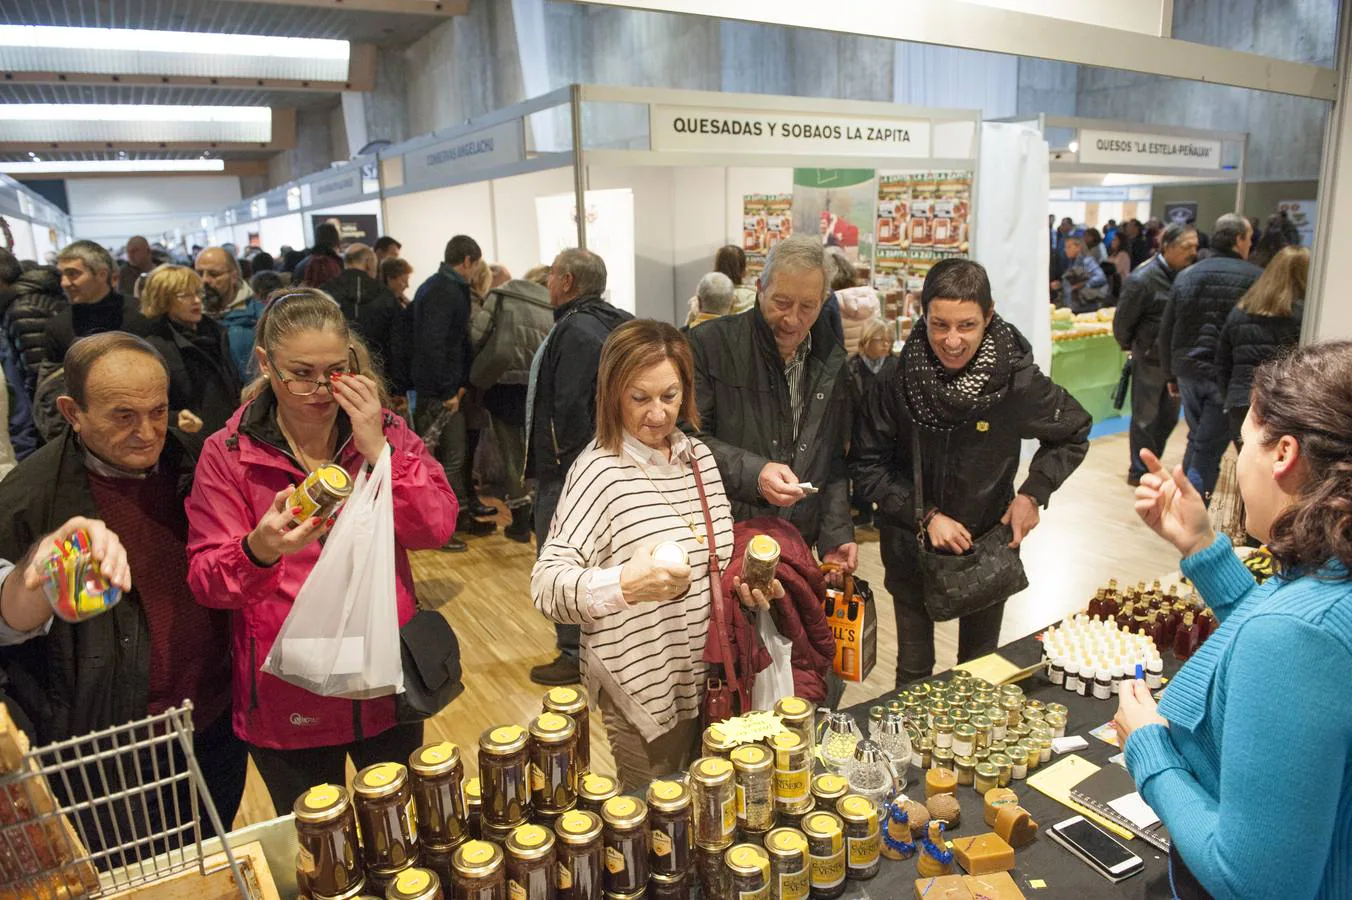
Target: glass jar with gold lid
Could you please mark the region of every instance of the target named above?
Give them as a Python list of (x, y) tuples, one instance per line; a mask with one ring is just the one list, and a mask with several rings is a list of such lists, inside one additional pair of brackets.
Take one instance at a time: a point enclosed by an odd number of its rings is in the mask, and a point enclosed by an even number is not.
[(693, 821), (696, 846), (712, 850), (723, 850), (733, 842), (737, 823), (736, 795), (733, 763), (719, 757), (704, 757), (695, 761), (690, 770), (689, 786), (692, 794)]
[(386, 900), (444, 900), (445, 894), (440, 880), (436, 874), (425, 868), (410, 867), (399, 873), (387, 889)]
[(507, 900), (505, 853), (498, 845), (483, 841), (472, 840), (463, 844), (456, 850), (452, 860), (454, 896), (458, 900)]
[(529, 819), (532, 811), (529, 774), (529, 736), (525, 728), (515, 725), (490, 727), (481, 735), (479, 745), (479, 773), (483, 803), (481, 817), (486, 830), (501, 832), (523, 824)]
[(604, 871), (603, 823), (599, 815), (589, 811), (574, 810), (563, 814), (555, 823), (554, 827), (557, 838), (557, 900), (600, 900), (604, 892)]
[(764, 746), (759, 744), (748, 744), (733, 751), (732, 760), (735, 772), (738, 827), (745, 833), (763, 834), (773, 827), (775, 811), (774, 770), (772, 753)]
[(575, 807), (577, 800), (577, 731), (575, 723), (570, 717), (552, 712), (546, 712), (534, 719), (530, 726), (530, 768), (532, 808), (543, 816), (555, 816)]
[(410, 755), (409, 767), (412, 777), (412, 789), (421, 845), (439, 850), (450, 850), (468, 838), (463, 782), (464, 769), (459, 748), (449, 741), (424, 745)]
[(552, 831), (536, 824), (528, 824), (515, 828), (506, 841), (508, 888), (509, 897), (513, 900), (554, 900), (556, 893), (556, 867), (555, 838)]
[(600, 815), (605, 802), (609, 799), (619, 794), (619, 787), (617, 781), (613, 778), (595, 773), (588, 773), (579, 779), (578, 790), (578, 807)]
[(691, 795), (685, 785), (679, 782), (659, 780), (652, 783), (647, 792), (650, 857), (650, 872), (671, 875), (685, 874), (693, 868), (693, 837)]
[(618, 796), (607, 801), (602, 809), (603, 834), (606, 868), (605, 885), (607, 894), (627, 894), (643, 890), (647, 883), (649, 872), (649, 855), (648, 809), (642, 800), (628, 796)]
[(586, 694), (577, 688), (566, 686), (558, 686), (547, 691), (543, 699), (543, 711), (566, 715), (574, 721), (577, 735), (576, 754), (576, 762), (579, 775), (590, 771), (590, 745), (589, 706)]
[(363, 883), (363, 870), (357, 835), (355, 813), (347, 791), (337, 785), (323, 784), (311, 788), (298, 798), (293, 806), (299, 850), (297, 869), (304, 873), (313, 892), (325, 896), (337, 896)]
[(754, 844), (744, 843), (730, 848), (725, 855), (725, 863), (730, 875), (733, 896), (741, 900), (769, 900), (770, 892), (770, 865), (769, 858), (764, 849)]
[(380, 763), (363, 769), (353, 778), (356, 813), (363, 851), (363, 856), (368, 875), (389, 876), (407, 867), (419, 855), (415, 813), (409, 783), (407, 767), (398, 763)]

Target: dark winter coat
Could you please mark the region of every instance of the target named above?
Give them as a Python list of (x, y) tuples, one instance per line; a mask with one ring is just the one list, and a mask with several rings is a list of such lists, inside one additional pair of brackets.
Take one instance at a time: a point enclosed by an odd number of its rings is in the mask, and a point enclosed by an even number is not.
[(1229, 313), (1262, 273), (1261, 269), (1233, 255), (1217, 255), (1194, 264), (1175, 278), (1171, 301), (1166, 305), (1161, 325), (1159, 354), (1170, 380), (1185, 379), (1216, 382), (1216, 352), (1222, 327)]
[(1257, 367), (1299, 344), (1302, 323), (1303, 303), (1299, 302), (1294, 305), (1292, 317), (1283, 317), (1256, 315), (1245, 311), (1237, 306), (1229, 314), (1222, 328), (1216, 356), (1217, 378), (1227, 410), (1249, 407), (1254, 371)]
[(23, 390), (31, 397), (36, 389), (39, 366), (45, 358), (46, 346), (44, 334), (48, 321), (70, 306), (60, 286), (60, 275), (54, 267), (40, 267), (24, 273), (12, 286), (9, 304), (0, 311), (0, 319), (11, 344), (20, 355), (24, 372)]
[(429, 277), (417, 290), (410, 308), (413, 318), (413, 344), (410, 369), (412, 387), (417, 391), (419, 404), (426, 402), (440, 403), (454, 396), (467, 384), (472, 351), (470, 332), (471, 301), (468, 281), (444, 263), (438, 272)]
[(848, 367), (855, 391), (856, 400), (860, 402), (870, 393), (880, 386), (889, 383), (900, 364), (900, 358), (890, 355), (884, 358), (882, 365), (877, 374), (873, 373), (865, 363), (862, 355), (857, 355), (849, 359)]
[(163, 356), (169, 372), (169, 423), (176, 424), (179, 411), (189, 410), (204, 422), (200, 435), (204, 438), (223, 428), (240, 404), (241, 384), (237, 367), (230, 353), (228, 334), (223, 325), (208, 317), (202, 317), (195, 335), (177, 326), (165, 315), (148, 320), (142, 334)]
[[(847, 369), (846, 351), (826, 317), (818, 317), (812, 328), (803, 414), (796, 440), (783, 363), (769, 326), (757, 306), (743, 314), (722, 317), (691, 330), (689, 338), (694, 357), (697, 403), (702, 426), (694, 433), (713, 450), (737, 522), (768, 515), (788, 519), (822, 555), (854, 540), (845, 452), (853, 406), (853, 389)], [(802, 481), (812, 483), (820, 492), (786, 508), (774, 507), (760, 495), (758, 480), (763, 467), (770, 462), (786, 464)]]
[(95, 334), (121, 330), (137, 334), (145, 333), (147, 322), (140, 312), (139, 300), (110, 291), (102, 300), (92, 304), (71, 304), (47, 321), (44, 333), (45, 349), (43, 362), (51, 366), (62, 366), (67, 351), (76, 340)]
[(388, 287), (362, 270), (349, 267), (338, 277), (324, 284), (321, 289), (330, 295), (339, 304), (352, 328), (361, 336), (376, 359), (376, 364), (383, 373), (387, 373), (392, 356), (392, 347), (395, 324), (403, 307)]
[(596, 383), (602, 346), (612, 330), (634, 317), (597, 296), (576, 298), (553, 311), (554, 323), (539, 366), (528, 444), (529, 470), (542, 482), (562, 483), (571, 465), (594, 440), (596, 414), (595, 403)]
[(1176, 276), (1161, 256), (1156, 255), (1130, 274), (1124, 283), (1113, 320), (1113, 333), (1122, 349), (1133, 353), (1134, 358), (1151, 365), (1160, 365), (1159, 334), (1162, 319)]

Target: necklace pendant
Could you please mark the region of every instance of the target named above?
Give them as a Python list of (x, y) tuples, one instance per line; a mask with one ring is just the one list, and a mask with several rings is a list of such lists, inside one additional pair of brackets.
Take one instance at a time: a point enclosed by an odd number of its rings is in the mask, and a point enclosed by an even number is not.
[(704, 536), (699, 534), (694, 534), (695, 538), (699, 544), (703, 545), (706, 540)]

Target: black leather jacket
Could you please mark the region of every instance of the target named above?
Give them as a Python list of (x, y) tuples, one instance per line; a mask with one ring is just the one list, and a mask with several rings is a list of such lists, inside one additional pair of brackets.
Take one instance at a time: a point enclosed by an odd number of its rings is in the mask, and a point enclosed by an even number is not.
[(1165, 308), (1160, 331), (1160, 358), (1170, 379), (1184, 378), (1215, 382), (1217, 378), (1215, 360), (1221, 329), (1231, 310), (1262, 273), (1261, 269), (1233, 255), (1218, 255), (1200, 261), (1180, 274), (1175, 280), (1172, 298)]
[(1160, 255), (1156, 255), (1130, 274), (1123, 286), (1113, 321), (1113, 333), (1122, 349), (1131, 352), (1137, 361), (1156, 366), (1160, 365), (1158, 342), (1161, 321), (1172, 290), (1176, 275)]

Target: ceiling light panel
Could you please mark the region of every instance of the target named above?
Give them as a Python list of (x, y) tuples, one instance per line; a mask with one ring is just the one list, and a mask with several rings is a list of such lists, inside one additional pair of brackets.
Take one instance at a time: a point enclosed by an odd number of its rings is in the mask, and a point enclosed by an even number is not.
[(0, 161), (0, 172), (16, 177), (53, 174), (106, 174), (160, 172), (223, 172), (225, 167), (224, 161), (219, 159), (169, 159), (165, 160), (129, 159), (128, 160), (74, 161), (70, 160), (11, 162)]
[(9, 143), (65, 143), (88, 142), (129, 143), (270, 143), (272, 134), (272, 111), (269, 107), (181, 106), (109, 104), (0, 104), (0, 135)]
[(347, 41), (288, 37), (124, 29), (0, 25), (0, 70), (15, 72), (52, 72), (74, 74), (114, 74), (344, 82), (348, 78), (350, 46)]

